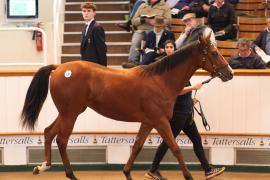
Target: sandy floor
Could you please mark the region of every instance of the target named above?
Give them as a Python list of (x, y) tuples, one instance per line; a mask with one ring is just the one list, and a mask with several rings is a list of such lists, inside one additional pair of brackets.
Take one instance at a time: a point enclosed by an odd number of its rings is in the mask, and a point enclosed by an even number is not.
[[(48, 172), (38, 175), (34, 176), (29, 172), (17, 172), (19, 173), (11, 172), (8, 173), (4, 172), (0, 172), (0, 180), (66, 180), (65, 175), (63, 172)], [(81, 180), (126, 180), (123, 175), (120, 171), (77, 171), (79, 172), (75, 172), (75, 175)], [(269, 174), (263, 173), (240, 173), (228, 172), (224, 172), (223, 174), (213, 179), (218, 180), (269, 180), (270, 178), (270, 171)], [(180, 172), (174, 171), (162, 171), (162, 174), (165, 176), (170, 180), (183, 180), (185, 179), (181, 176)], [(144, 171), (135, 171), (134, 170), (133, 175), (134, 180), (146, 180), (148, 179), (144, 177)], [(191, 171), (192, 174), (195, 180), (203, 180), (204, 176), (203, 172), (197, 171)]]

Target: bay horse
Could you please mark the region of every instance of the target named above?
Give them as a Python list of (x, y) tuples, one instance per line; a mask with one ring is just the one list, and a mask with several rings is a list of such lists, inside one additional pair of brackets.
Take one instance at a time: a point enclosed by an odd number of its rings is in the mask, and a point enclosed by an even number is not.
[(83, 61), (75, 61), (57, 65), (50, 65), (40, 68), (34, 76), (29, 87), (27, 92), (21, 117), (23, 127), (34, 130), (37, 119), (48, 92), (48, 88), (49, 84), (52, 99), (59, 113), (55, 120), (52, 124), (45, 128), (44, 132), (45, 146), (45, 155), (46, 161), (40, 166), (34, 168), (33, 173), (38, 174), (50, 168), (51, 164), (51, 146), (52, 142), (55, 137), (61, 156), (67, 177), (72, 180), (77, 180), (71, 167), (66, 151), (68, 140), (72, 132), (77, 117), (89, 107), (104, 116), (118, 121), (135, 122), (142, 122), (130, 156), (122, 171), (128, 180), (132, 180), (131, 173), (131, 168), (147, 137), (154, 127), (165, 141), (180, 164), (185, 179), (189, 180), (193, 179), (183, 159), (180, 149), (174, 139), (169, 122), (172, 116), (173, 108), (177, 95), (183, 88), (197, 69), (202, 68), (211, 73), (211, 76), (219, 76), (223, 82), (232, 79), (233, 75), (232, 70), (226, 61), (216, 48), (210, 41), (210, 35), (204, 39), (200, 34), (198, 41), (192, 43), (177, 51), (172, 55), (163, 58), (156, 62), (146, 66), (139, 66), (129, 69), (114, 69), (105, 67), (94, 63)]

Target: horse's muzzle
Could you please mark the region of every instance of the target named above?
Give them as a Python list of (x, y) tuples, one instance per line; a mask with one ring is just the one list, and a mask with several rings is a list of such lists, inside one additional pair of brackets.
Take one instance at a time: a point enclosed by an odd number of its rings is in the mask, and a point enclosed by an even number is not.
[(220, 68), (215, 71), (212, 75), (214, 77), (218, 77), (224, 82), (231, 80), (233, 77), (233, 72), (232, 68), (228, 65), (225, 66)]

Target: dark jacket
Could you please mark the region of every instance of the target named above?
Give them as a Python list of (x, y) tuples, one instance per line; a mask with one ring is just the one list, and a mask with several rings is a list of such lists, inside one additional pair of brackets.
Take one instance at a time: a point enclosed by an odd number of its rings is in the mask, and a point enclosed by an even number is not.
[(86, 36), (84, 30), (82, 33), (81, 44), (80, 51), (81, 55), (81, 59), (84, 60), (100, 64), (106, 66), (107, 64), (107, 58), (106, 54), (107, 52), (107, 48), (105, 42), (105, 35), (104, 30), (94, 19), (89, 26)]
[(238, 54), (230, 57), (229, 60), (229, 65), (234, 69), (266, 69), (266, 63), (256, 54), (252, 53), (247, 57), (240, 57)]
[[(193, 110), (193, 109), (192, 92), (188, 92), (188, 93), (181, 95), (178, 96), (176, 100), (176, 102), (174, 106), (174, 114), (191, 114)], [(188, 84), (185, 86), (189, 86), (191, 85), (189, 81)]]
[(260, 33), (256, 39), (253, 43), (259, 47), (265, 52), (266, 52), (266, 41), (268, 32), (269, 31), (265, 30), (261, 32)]
[(236, 30), (234, 26), (235, 23), (236, 25), (236, 21), (234, 9), (232, 8), (230, 4), (224, 3), (224, 5), (218, 9), (216, 6), (211, 5), (209, 9), (208, 16), (208, 23), (209, 25), (213, 30), (215, 32), (219, 31), (224, 30), (226, 34), (230, 35), (230, 39), (235, 38), (236, 36)]

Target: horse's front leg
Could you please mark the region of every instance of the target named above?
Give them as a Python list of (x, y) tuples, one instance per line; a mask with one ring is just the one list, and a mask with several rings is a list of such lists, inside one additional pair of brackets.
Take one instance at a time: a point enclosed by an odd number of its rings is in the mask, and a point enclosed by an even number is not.
[(135, 142), (132, 149), (132, 152), (128, 160), (128, 161), (124, 167), (123, 172), (125, 175), (127, 180), (132, 180), (131, 173), (130, 175), (131, 169), (131, 168), (135, 160), (135, 159), (141, 150), (145, 141), (152, 129), (152, 127), (147, 126), (143, 124), (141, 124), (138, 134), (137, 134)]
[(170, 121), (166, 118), (162, 118), (156, 125), (156, 129), (160, 135), (166, 143), (172, 152), (173, 154), (177, 159), (179, 163), (184, 176), (186, 180), (193, 180), (193, 178), (190, 173), (186, 165), (179, 147), (178, 146), (173, 136), (173, 135), (169, 122)]

